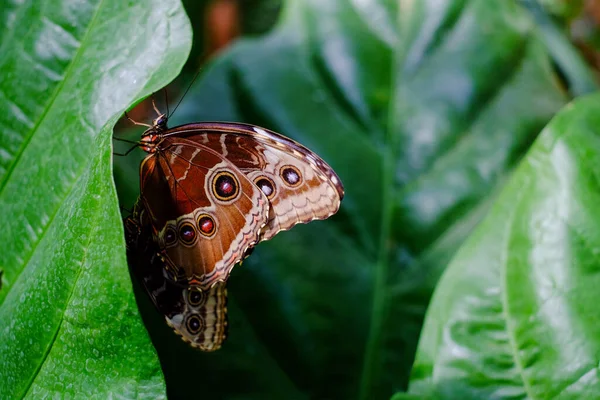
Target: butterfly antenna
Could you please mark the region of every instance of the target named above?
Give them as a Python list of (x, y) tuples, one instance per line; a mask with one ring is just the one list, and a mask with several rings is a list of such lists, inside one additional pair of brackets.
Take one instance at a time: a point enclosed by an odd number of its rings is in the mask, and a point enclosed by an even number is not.
[(136, 144), (137, 145), (141, 143), (137, 141), (134, 141), (118, 137), (113, 136), (113, 140), (115, 140), (132, 144)]
[(113, 152), (113, 155), (120, 156), (126, 156), (139, 146), (139, 143), (136, 143), (136, 144), (128, 149), (125, 153), (121, 153)]
[(167, 120), (170, 116), (169, 107), (168, 95), (168, 91), (165, 87), (164, 91), (165, 95), (165, 102), (167, 110), (166, 117), (167, 115)]
[(177, 109), (189, 91), (195, 81), (198, 77), (200, 73), (202, 70), (202, 68), (199, 68), (197, 72), (195, 74), (192, 80), (183, 94), (180, 99), (173, 111), (173, 112), (171, 115), (175, 113)]

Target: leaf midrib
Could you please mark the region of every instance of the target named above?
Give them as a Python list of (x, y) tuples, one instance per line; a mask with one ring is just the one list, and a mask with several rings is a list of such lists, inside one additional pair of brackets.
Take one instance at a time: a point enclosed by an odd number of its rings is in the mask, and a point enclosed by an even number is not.
[[(389, 268), (389, 253), (388, 242), (391, 232), (393, 209), (392, 196), (395, 182), (394, 177), (394, 153), (391, 145), (393, 142), (392, 138), (394, 122), (394, 113), (396, 96), (393, 96), (389, 104), (387, 116), (387, 126), (384, 132), (381, 164), (382, 172), (382, 210), (380, 220), (379, 248), (375, 268), (375, 278), (373, 286), (373, 298), (371, 318), (365, 351), (365, 357), (361, 374), (359, 392), (359, 399), (371, 399), (373, 377), (378, 373), (380, 368), (376, 368), (379, 357), (378, 353), (381, 343), (383, 319), (386, 305), (386, 299), (385, 286)], [(390, 61), (391, 77), (390, 87), (395, 89), (398, 76), (396, 68), (397, 58), (393, 56)], [(394, 55), (396, 51), (392, 49)]]
[[(507, 288), (509, 284), (508, 279), (508, 272), (509, 265), (508, 260), (510, 241), (517, 212), (525, 194), (529, 190), (522, 189), (517, 192), (513, 205), (510, 209), (504, 234), (505, 238), (501, 256), (501, 262), (500, 266), (502, 269), (501, 290), (501, 295), (502, 315), (505, 321), (511, 356), (515, 364), (515, 366), (522, 381), (524, 390), (528, 398), (535, 399), (532, 388), (526, 379), (525, 370), (519, 356), (515, 328), (511, 322), (512, 321), (509, 308), (509, 302)], [(522, 188), (530, 186), (528, 185), (521, 185)]]
[(361, 376), (359, 396), (360, 399), (369, 399), (373, 378), (376, 372), (379, 372), (379, 368), (375, 368), (378, 358), (378, 351), (380, 347), (381, 337), (381, 330), (386, 302), (385, 285), (389, 267), (389, 252), (387, 244), (391, 231), (391, 219), (393, 208), (393, 204), (391, 200), (391, 193), (394, 181), (393, 171), (393, 159), (391, 150), (385, 149), (382, 159), (383, 178), (382, 181), (383, 187), (381, 223), (378, 258), (375, 267), (375, 279), (373, 287), (373, 302), (370, 326), (365, 353), (365, 359)]

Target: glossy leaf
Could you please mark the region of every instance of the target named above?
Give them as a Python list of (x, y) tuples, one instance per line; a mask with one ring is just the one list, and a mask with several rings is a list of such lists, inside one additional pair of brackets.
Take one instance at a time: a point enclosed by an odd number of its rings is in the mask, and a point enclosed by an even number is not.
[[(598, 307), (600, 228), (598, 213), (600, 194), (598, 166), (600, 162), (600, 95), (596, 94), (579, 100), (568, 106), (547, 126), (504, 189), (487, 217), (456, 255), (436, 290), (428, 313), (410, 386), (412, 395), (442, 399), (523, 398), (589, 399), (598, 397), (600, 386), (597, 377), (597, 355), (600, 351), (600, 313)], [(405, 399), (402, 394), (394, 398)]]
[(177, 74), (189, 51), (191, 35), (187, 18), (177, 1), (149, 0), (126, 3), (114, 0), (92, 1), (14, 1), (3, 5), (0, 15), (0, 151), (0, 266), (3, 271), (0, 293), (0, 398), (93, 397), (164, 397), (164, 383), (157, 358), (139, 317), (125, 260), (123, 234), (112, 178), (111, 130), (113, 125), (126, 108), (138, 98), (160, 88)]
[(234, 268), (230, 281), (230, 338), (221, 351), (211, 355), (196, 353), (173, 335), (151, 308), (145, 315), (164, 368), (169, 394), (175, 397), (205, 396), (269, 398), (385, 398), (406, 385), (424, 313), (437, 278), (452, 255), (486, 211), (491, 199), (544, 125), (567, 100), (527, 12), (515, 3), (502, 0), (470, 2), (456, 0), (400, 1), (289, 0), (275, 30), (261, 38), (243, 40), (208, 67), (172, 119), (171, 125), (201, 120), (247, 121), (291, 136), (323, 156), (340, 175), (347, 190), (340, 212), (330, 220), (299, 226), (259, 246), (243, 266)]

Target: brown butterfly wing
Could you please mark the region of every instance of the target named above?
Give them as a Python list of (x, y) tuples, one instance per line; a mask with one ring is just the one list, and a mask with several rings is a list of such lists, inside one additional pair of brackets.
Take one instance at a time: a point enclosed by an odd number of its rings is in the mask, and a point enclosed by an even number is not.
[(210, 148), (185, 138), (173, 136), (163, 140), (157, 150), (146, 157), (140, 167), (141, 197), (153, 230), (154, 238), (162, 252), (168, 274), (174, 280), (206, 290), (217, 282), (226, 279), (234, 265), (242, 259), (246, 251), (258, 241), (261, 229), (267, 221), (269, 209), (267, 197), (234, 164)]
[(204, 351), (213, 351), (219, 349), (227, 337), (227, 311), (226, 307), (227, 291), (224, 282), (218, 282), (211, 288), (206, 291), (202, 291), (194, 287), (182, 287), (173, 283), (165, 277), (164, 272), (165, 263), (160, 254), (160, 250), (154, 241), (150, 225), (143, 221), (145, 212), (139, 203), (135, 207), (133, 216), (125, 219), (125, 227), (128, 262), (137, 278), (144, 288), (157, 309), (164, 315), (166, 321), (183, 340)]
[(234, 164), (257, 186), (265, 193), (271, 205), (268, 222), (263, 229), (261, 240), (268, 240), (280, 231), (289, 229), (299, 223), (306, 223), (314, 220), (325, 219), (337, 212), (344, 194), (342, 183), (331, 167), (316, 154), (294, 141), (276, 133), (256, 126), (233, 123), (203, 123), (193, 125), (194, 131), (187, 133), (191, 125), (175, 128), (171, 131), (177, 131), (192, 141), (200, 143), (218, 152)]

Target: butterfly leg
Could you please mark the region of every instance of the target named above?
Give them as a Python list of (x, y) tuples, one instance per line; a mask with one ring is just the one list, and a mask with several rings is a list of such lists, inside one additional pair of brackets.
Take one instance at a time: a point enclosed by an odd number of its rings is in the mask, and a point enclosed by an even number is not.
[(140, 146), (137, 144), (135, 144), (135, 145), (131, 147), (124, 153), (113, 152), (113, 155), (120, 156), (126, 156), (134, 150), (136, 148)]
[(127, 119), (131, 122), (136, 125), (143, 126), (149, 128), (153, 127), (152, 126), (152, 125), (147, 124), (139, 122), (136, 121), (129, 117), (128, 113), (126, 111), (124, 114)]
[(155, 111), (159, 117), (160, 117), (164, 114), (160, 112), (157, 107), (155, 101), (153, 97), (152, 100), (152, 104)]

